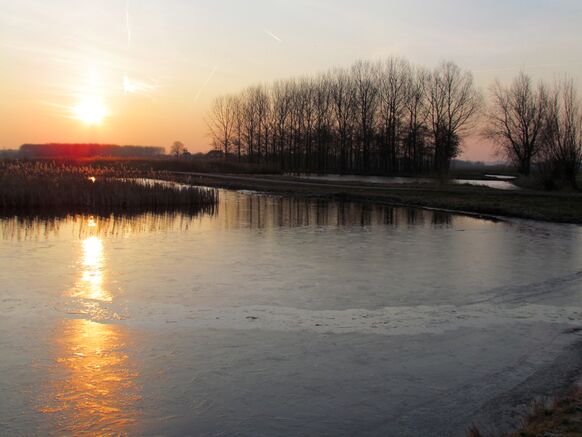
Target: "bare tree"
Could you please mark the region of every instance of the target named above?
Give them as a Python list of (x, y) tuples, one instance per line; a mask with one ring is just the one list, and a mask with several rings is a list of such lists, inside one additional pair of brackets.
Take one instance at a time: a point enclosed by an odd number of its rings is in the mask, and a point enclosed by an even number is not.
[(255, 88), (251, 88), (244, 91), (241, 95), (242, 126), (242, 138), (247, 159), (252, 162), (254, 161), (255, 153), (255, 147), (256, 139), (260, 131), (259, 121), (256, 112), (255, 95), (256, 91)]
[(404, 128), (403, 143), (405, 162), (405, 171), (412, 173), (419, 173), (423, 171), (428, 157), (428, 153), (426, 141), (427, 133), (426, 120), (427, 122), (427, 107), (425, 99), (425, 89), (426, 79), (430, 74), (424, 69), (419, 68), (413, 69), (409, 69), (409, 77), (406, 82), (406, 97), (404, 105), (406, 127)]
[(541, 152), (542, 148), (542, 136), (545, 123), (548, 104), (548, 95), (545, 87), (541, 82), (537, 87), (533, 85), (531, 78), (524, 73), (520, 73), (510, 86), (503, 86), (500, 82), (496, 81), (491, 90), (491, 104), (487, 114), (488, 124), (484, 132), (486, 137), (494, 141), (497, 145), (501, 153), (514, 163), (522, 175), (529, 175), (532, 163)]
[(576, 188), (577, 184), (576, 178), (582, 161), (582, 111), (573, 80), (569, 79), (555, 85), (553, 90), (549, 94), (544, 131), (542, 138), (542, 153), (546, 161), (551, 165), (553, 176), (558, 178)]
[(472, 74), (468, 71), (463, 71), (455, 64), (451, 62), (444, 62), (432, 72), (427, 81), (426, 94), (431, 133), (433, 138), (434, 148), (434, 167), (442, 178), (448, 173), (451, 160), (459, 155), (462, 137), (473, 124), (483, 104), (483, 97), (474, 84)]
[(369, 62), (359, 61), (351, 68), (351, 73), (355, 90), (355, 106), (358, 116), (358, 140), (361, 142), (362, 148), (361, 164), (362, 170), (366, 172), (370, 170), (370, 158), (371, 146), (374, 130), (374, 123), (378, 102), (379, 89), (378, 84), (378, 71), (377, 67)]
[(317, 150), (316, 155), (317, 161), (315, 166), (319, 172), (325, 172), (328, 166), (329, 156), (329, 147), (332, 138), (331, 115), (331, 107), (330, 76), (326, 74), (319, 77), (316, 81), (314, 95), (314, 103), (315, 119), (314, 124), (316, 148)]
[(255, 111), (259, 126), (258, 135), (258, 143), (259, 149), (263, 148), (264, 152), (263, 153), (265, 160), (275, 160), (274, 156), (269, 157), (269, 152), (272, 132), (271, 131), (271, 125), (272, 103), (269, 97), (268, 90), (263, 86), (255, 88)]
[(238, 162), (241, 162), (242, 158), (243, 137), (244, 119), (244, 100), (242, 96), (234, 96), (232, 102), (234, 122), (233, 132), (234, 140), (234, 144)]
[(170, 154), (175, 156), (176, 157), (180, 157), (186, 150), (186, 149), (183, 143), (179, 141), (175, 141), (172, 145), (171, 147)]
[(213, 142), (216, 148), (220, 150), (224, 153), (224, 157), (227, 158), (229, 154), (231, 145), (233, 141), (233, 136), (235, 125), (235, 119), (236, 117), (234, 104), (235, 102), (233, 97), (218, 97), (214, 102), (211, 108), (210, 115), (210, 120), (208, 121), (208, 125)]
[(334, 122), (337, 135), (337, 145), (339, 152), (339, 171), (344, 174), (351, 166), (352, 147), (351, 138), (354, 123), (355, 103), (355, 94), (352, 79), (346, 71), (341, 69), (333, 70), (330, 86), (331, 104)]
[(316, 115), (315, 96), (317, 83), (312, 78), (304, 78), (298, 83), (301, 102), (303, 122), (303, 127), (304, 131), (302, 139), (301, 160), (299, 164), (301, 170), (312, 170), (313, 166), (313, 151), (314, 131), (316, 123)]
[(380, 127), (381, 148), (380, 152), (381, 162), (381, 167), (383, 171), (393, 173), (398, 171), (398, 165), (397, 160), (398, 156), (399, 136), (399, 131), (402, 123), (403, 113), (407, 95), (407, 85), (410, 78), (410, 66), (406, 61), (396, 58), (391, 58), (382, 64), (380, 76), (380, 117), (379, 121)]
[(292, 100), (291, 93), (291, 87), (290, 82), (276, 82), (271, 89), (271, 96), (273, 104), (272, 120), (273, 122), (273, 146), (279, 156), (279, 164), (281, 168), (285, 169), (286, 165), (287, 144), (290, 134), (288, 127), (288, 121), (291, 109)]

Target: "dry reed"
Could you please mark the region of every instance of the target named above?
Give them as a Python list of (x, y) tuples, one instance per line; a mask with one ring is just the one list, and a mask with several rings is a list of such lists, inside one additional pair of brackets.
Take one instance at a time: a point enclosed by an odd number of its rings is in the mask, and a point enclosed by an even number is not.
[(134, 170), (120, 166), (112, 167), (74, 166), (47, 161), (0, 161), (0, 209), (76, 208), (81, 209), (93, 208), (106, 209), (122, 208), (127, 209), (158, 209), (187, 208), (195, 211), (213, 209), (218, 200), (217, 190), (195, 187), (176, 187), (169, 184), (144, 183), (137, 178), (164, 179), (166, 175), (159, 172), (147, 172)]

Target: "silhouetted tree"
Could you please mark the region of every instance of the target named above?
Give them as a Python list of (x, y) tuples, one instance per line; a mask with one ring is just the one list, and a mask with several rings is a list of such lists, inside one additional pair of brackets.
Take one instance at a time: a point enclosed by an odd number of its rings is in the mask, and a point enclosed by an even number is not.
[(235, 96), (231, 101), (233, 113), (234, 123), (233, 131), (235, 151), (238, 161), (241, 162), (242, 158), (243, 137), (244, 121), (244, 101), (242, 96)]
[(179, 141), (175, 141), (172, 145), (171, 148), (170, 153), (176, 157), (180, 157), (184, 152), (186, 149), (183, 143)]
[(368, 62), (362, 61), (358, 61), (352, 68), (351, 73), (355, 90), (354, 95), (354, 105), (357, 112), (357, 120), (358, 134), (356, 138), (362, 146), (361, 167), (364, 172), (369, 172), (371, 163), (371, 153), (372, 141), (374, 133), (374, 122), (378, 105), (379, 88), (378, 83), (379, 76), (377, 67)]
[(403, 113), (407, 96), (406, 91), (407, 84), (410, 79), (410, 66), (406, 61), (399, 59), (391, 58), (382, 65), (380, 76), (380, 133), (381, 143), (380, 154), (382, 171), (389, 173), (395, 173), (399, 171), (398, 162), (400, 139), (400, 131), (403, 121)]
[(233, 140), (236, 119), (235, 106), (235, 99), (232, 97), (219, 97), (214, 102), (211, 108), (211, 115), (208, 124), (213, 143), (216, 150), (221, 150), (224, 154), (225, 158), (228, 158)]
[(496, 81), (491, 91), (491, 102), (487, 117), (488, 125), (485, 131), (485, 135), (496, 143), (501, 153), (515, 164), (521, 174), (529, 175), (532, 163), (541, 152), (542, 148), (542, 138), (544, 126), (547, 120), (546, 116), (548, 107), (548, 95), (546, 87), (541, 82), (537, 87), (533, 85), (531, 78), (524, 73), (520, 73), (510, 86), (505, 86)]
[(425, 88), (430, 122), (429, 127), (433, 139), (434, 151), (434, 163), (435, 169), (442, 178), (448, 173), (451, 160), (459, 155), (460, 149), (461, 137), (472, 125), (478, 114), (483, 102), (482, 96), (473, 83), (473, 75), (467, 71), (463, 72), (457, 65), (451, 62), (444, 62), (428, 76)]
[(458, 154), (462, 137), (477, 114), (481, 101), (481, 96), (474, 86), (471, 74), (462, 71), (452, 63), (445, 63), (433, 72), (413, 67), (405, 60), (393, 58), (382, 62), (372, 63), (361, 60), (348, 69), (335, 69), (314, 78), (280, 81), (268, 86), (258, 85), (245, 90), (236, 97), (220, 97), (214, 103), (208, 115), (213, 144), (228, 158), (234, 149), (238, 159), (256, 163), (267, 162), (283, 170), (352, 173), (377, 173), (420, 172), (428, 170), (430, 164), (434, 163), (436, 169), (446, 171), (449, 161)]
[(331, 102), (330, 83), (329, 75), (322, 75), (316, 81), (314, 85), (315, 89), (313, 94), (314, 116), (314, 132), (316, 152), (315, 157), (316, 161), (314, 166), (317, 171), (322, 173), (326, 171), (329, 165), (330, 145), (332, 138), (331, 116), (330, 109)]
[(406, 97), (404, 105), (405, 119), (406, 126), (403, 130), (403, 143), (405, 162), (405, 171), (412, 173), (421, 173), (425, 168), (429, 159), (429, 152), (427, 144), (428, 130), (426, 125), (427, 117), (427, 109), (424, 98), (426, 78), (428, 74), (426, 70), (418, 68), (413, 70), (411, 68), (409, 77), (406, 83)]
[(350, 170), (351, 166), (352, 147), (352, 135), (354, 123), (355, 105), (355, 91), (353, 85), (352, 79), (346, 71), (341, 69), (337, 69), (332, 73), (330, 86), (332, 118), (336, 135), (336, 149), (339, 154), (339, 172), (344, 173)]
[(542, 155), (551, 167), (553, 177), (558, 178), (576, 188), (577, 184), (576, 178), (582, 161), (582, 110), (577, 95), (573, 80), (569, 79), (556, 84), (549, 93), (544, 130), (542, 136)]

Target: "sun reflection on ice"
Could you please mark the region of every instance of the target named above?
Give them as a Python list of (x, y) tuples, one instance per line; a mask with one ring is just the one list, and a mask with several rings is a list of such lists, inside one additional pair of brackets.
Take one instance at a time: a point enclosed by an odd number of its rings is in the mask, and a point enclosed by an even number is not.
[[(103, 243), (99, 237), (93, 236), (85, 239), (82, 244), (83, 250), (83, 255), (82, 264), (83, 268), (80, 280), (77, 285), (77, 292), (74, 297), (81, 297), (85, 299), (107, 302), (112, 302), (112, 295), (104, 288), (104, 266)], [(92, 226), (91, 221), (88, 226)]]
[(71, 298), (73, 307), (66, 312), (73, 318), (62, 320), (56, 327), (51, 343), (54, 347), (57, 366), (47, 371), (47, 382), (40, 394), (40, 410), (62, 435), (129, 435), (140, 414), (138, 407), (141, 396), (137, 381), (139, 377), (138, 367), (128, 352), (132, 342), (131, 329), (111, 322), (118, 318), (109, 308), (113, 301), (113, 294), (107, 290), (105, 278), (106, 272), (106, 258), (103, 240), (99, 235), (98, 221), (93, 216), (83, 219), (83, 225), (88, 226), (88, 235), (82, 239), (78, 261), (79, 270), (75, 285), (70, 292), (65, 293), (66, 297)]
[(86, 230), (87, 235), (81, 240), (81, 251), (78, 262), (79, 272), (74, 286), (65, 294), (72, 299), (66, 312), (72, 315), (81, 314), (95, 321), (118, 320), (122, 318), (112, 307), (113, 301), (113, 296), (107, 284), (107, 276), (106, 259), (103, 241), (99, 233), (100, 229), (98, 221), (94, 216), (83, 217), (83, 226)]
[(58, 424), (59, 432), (68, 435), (84, 435), (93, 428), (99, 435), (127, 435), (132, 425), (137, 422), (139, 415), (137, 404), (141, 397), (136, 382), (139, 374), (126, 351), (131, 338), (126, 328), (118, 325), (103, 324), (81, 319), (63, 321), (60, 325), (54, 340), (57, 351), (56, 361), (60, 371), (55, 373), (47, 391), (43, 392), (41, 412), (50, 416)]

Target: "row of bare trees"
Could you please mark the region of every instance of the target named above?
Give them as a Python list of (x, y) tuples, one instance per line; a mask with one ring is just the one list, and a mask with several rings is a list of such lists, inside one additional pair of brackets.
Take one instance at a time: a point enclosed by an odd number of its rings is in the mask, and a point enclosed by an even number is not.
[(276, 82), (270, 86), (260, 85), (251, 87), (236, 95), (218, 97), (213, 103), (207, 120), (214, 148), (223, 152), (225, 157), (248, 162), (270, 164), (284, 171), (394, 174), (447, 173), (452, 159), (459, 154), (462, 140), (477, 123), (483, 123), (485, 136), (495, 142), (502, 153), (516, 165), (521, 174), (528, 175), (534, 163), (544, 163), (545, 170), (575, 182), (582, 154), (582, 113), (573, 82), (564, 81), (551, 87), (543, 83), (536, 86), (528, 75), (522, 73), (507, 87), (497, 81), (491, 90), (491, 100), (484, 120), (480, 121), (484, 100), (469, 71), (464, 71), (452, 62), (446, 62), (431, 70), (412, 65), (403, 59), (392, 58), (378, 62), (358, 62), (348, 69), (335, 69), (319, 76)]
[(472, 124), (481, 106), (482, 97), (474, 85), (472, 75), (463, 71), (453, 63), (444, 63), (432, 71), (413, 66), (400, 58), (375, 63), (360, 61), (348, 69), (336, 69), (317, 77), (275, 82), (272, 86), (254, 86), (235, 96), (221, 96), (214, 101), (209, 114), (208, 122), (214, 147), (225, 155), (250, 162), (272, 164), (286, 171), (303, 171), (355, 173), (416, 173), (433, 170), (442, 172), (447, 170), (451, 161), (459, 152), (461, 138)]
[(522, 175), (529, 175), (534, 164), (538, 164), (542, 174), (549, 181), (561, 181), (576, 187), (576, 180), (582, 160), (582, 109), (573, 80), (569, 79), (559, 81), (550, 86), (542, 81), (536, 85), (528, 75), (521, 72), (508, 87), (496, 82), (492, 89), (492, 101), (487, 115), (488, 125), (484, 134), (497, 144), (505, 156), (511, 160)]

